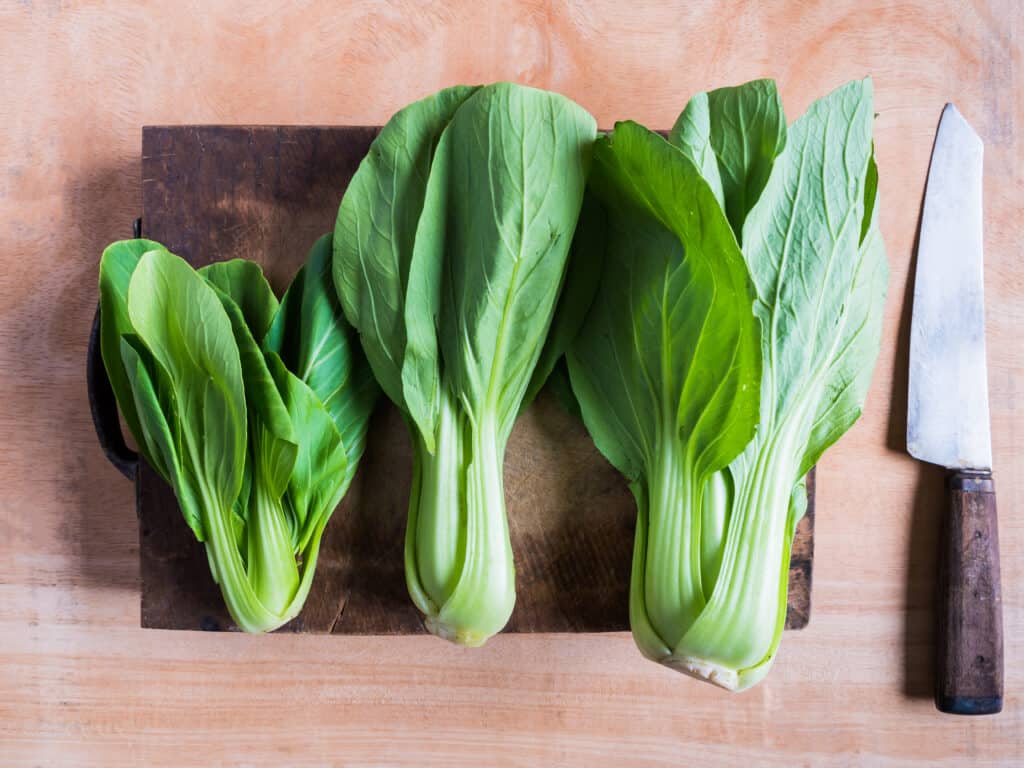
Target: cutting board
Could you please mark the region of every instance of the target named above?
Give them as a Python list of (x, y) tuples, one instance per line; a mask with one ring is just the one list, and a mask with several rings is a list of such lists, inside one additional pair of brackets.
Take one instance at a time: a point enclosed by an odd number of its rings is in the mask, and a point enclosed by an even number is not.
[[(341, 194), (379, 129), (368, 127), (176, 127), (144, 127), (142, 169), (143, 188), (142, 235), (161, 242), (196, 266), (239, 256), (260, 262), (280, 295), (317, 237), (332, 229)], [(504, 468), (507, 511), (516, 569), (517, 602), (506, 632), (600, 632), (628, 630), (628, 592), (635, 512), (634, 501), (623, 478), (600, 456), (581, 423), (561, 408), (555, 397), (544, 391), (518, 421), (509, 442)], [(403, 569), (404, 530), (411, 476), (411, 448), (403, 421), (394, 406), (382, 398), (373, 416), (366, 451), (352, 486), (325, 531), (314, 584), (303, 612), (284, 631), (350, 634), (400, 634), (426, 631), (406, 591)], [(122, 448), (110, 450), (136, 482), (140, 533), (142, 626), (167, 629), (235, 629), (209, 573), (206, 554), (183, 521), (170, 488), (142, 462), (135, 473)], [(797, 528), (790, 570), (787, 628), (802, 628), (809, 620), (815, 498), (813, 470), (808, 482), (809, 510)], [(120, 444), (108, 405), (100, 410), (98, 431), (109, 447)]]

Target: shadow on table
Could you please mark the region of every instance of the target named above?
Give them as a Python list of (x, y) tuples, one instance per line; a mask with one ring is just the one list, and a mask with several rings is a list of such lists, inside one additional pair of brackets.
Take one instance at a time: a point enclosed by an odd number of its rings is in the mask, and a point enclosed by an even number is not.
[[(934, 689), (937, 562), (940, 529), (944, 510), (943, 468), (918, 461), (910, 515), (903, 607), (903, 669), (902, 692), (908, 698), (932, 698)], [(887, 441), (888, 448), (895, 451), (906, 452), (906, 434), (908, 399), (910, 339), (914, 285), (920, 229), (920, 214), (907, 277), (904, 288), (896, 347)], [(919, 212), (924, 202), (923, 189)]]
[(131, 237), (132, 217), (138, 213), (139, 176), (137, 159), (125, 158), (116, 163), (84, 168), (71, 175), (63, 190), (62, 217), (52, 222), (50, 236), (39, 240), (38, 267), (22, 301), (16, 302), (5, 318), (11, 330), (9, 355), (16, 361), (19, 386), (18, 407), (33, 415), (34, 434), (22, 436), (51, 451), (33, 468), (41, 483), (53, 483), (56, 494), (56, 530), (72, 562), (74, 584), (136, 591), (138, 584), (138, 532), (131, 486), (106, 459), (96, 440), (90, 415), (85, 375), (88, 340), (98, 298), (98, 265), (103, 248), (116, 237)]
[(904, 668), (902, 691), (907, 698), (933, 698), (935, 671), (936, 592), (937, 584), (939, 537), (944, 504), (943, 483), (943, 470), (937, 466), (921, 463), (913, 496), (908, 549), (907, 579), (905, 589), (903, 646)]

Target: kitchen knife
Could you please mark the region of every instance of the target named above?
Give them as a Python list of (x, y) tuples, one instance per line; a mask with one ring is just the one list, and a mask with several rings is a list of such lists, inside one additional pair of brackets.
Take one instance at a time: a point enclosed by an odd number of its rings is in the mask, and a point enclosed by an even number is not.
[(907, 437), (908, 452), (916, 458), (945, 467), (948, 508), (945, 518), (940, 564), (936, 704), (940, 711), (957, 714), (991, 714), (1001, 711), (1003, 690), (1003, 650), (996, 501), (993, 479), (984, 328), (982, 202), (983, 142), (952, 104), (945, 105), (933, 148), (920, 227), (911, 332)]

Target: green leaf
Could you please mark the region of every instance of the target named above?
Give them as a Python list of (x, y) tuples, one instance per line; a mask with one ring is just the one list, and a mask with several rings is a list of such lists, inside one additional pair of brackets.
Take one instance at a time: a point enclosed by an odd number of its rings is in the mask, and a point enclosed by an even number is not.
[(752, 289), (736, 242), (712, 192), (691, 162), (657, 135), (634, 123), (619, 123), (611, 136), (597, 141), (592, 179), (595, 192), (604, 200), (607, 216), (596, 222), (590, 215), (580, 220), (581, 237), (592, 226), (606, 226), (606, 254), (599, 292), (581, 334), (569, 355), (570, 373), (588, 425), (599, 447), (622, 472), (634, 480), (655, 463), (656, 437), (667, 423), (681, 442), (691, 445), (695, 473), (702, 477), (726, 465), (748, 442), (755, 428), (760, 364), (757, 324), (752, 312)]
[[(215, 292), (229, 319), (238, 351), (243, 374), (249, 438), (252, 450), (248, 463), (254, 484), (269, 497), (279, 499), (287, 488), (295, 461), (298, 439), (289, 414), (269, 369), (263, 351), (254, 338), (253, 329), (237, 303), (210, 278), (210, 273), (200, 270)], [(266, 284), (260, 271), (237, 269), (231, 282), (221, 280), (220, 284), (227, 285), (235, 296), (244, 297), (248, 293), (252, 307), (251, 296), (259, 292), (248, 285), (249, 281)], [(257, 329), (270, 326), (260, 315), (250, 312)]]
[(478, 91), (465, 102), (443, 133), (431, 170), (430, 182), (437, 194), (428, 193), (423, 218), (438, 225), (432, 233), (433, 260), (444, 263), (441, 345), (446, 375), (458, 397), (472, 413), (495, 415), (499, 435), (507, 438), (547, 335), (582, 200), (588, 151), (597, 131), (593, 117), (572, 101), (552, 93), (499, 83)]
[(252, 500), (253, 472), (251, 455), (247, 454), (243, 472), (241, 488), (232, 508), (232, 528), (234, 532), (236, 546), (244, 559), (247, 555), (246, 528), (246, 519), (249, 514), (250, 504)]
[(252, 336), (257, 342), (262, 343), (278, 310), (278, 302), (259, 265), (243, 259), (234, 259), (227, 261), (214, 263), (197, 270), (205, 279), (229, 297), (238, 307)]
[[(245, 404), (241, 365), (229, 318), (214, 290), (181, 259), (161, 249), (145, 253), (139, 260), (128, 289), (128, 315), (132, 326), (165, 375), (176, 405), (180, 471), (175, 488), (187, 486), (210, 516), (229, 512), (241, 486), (246, 444)], [(202, 528), (209, 535), (207, 519)]]
[[(577, 336), (596, 294), (603, 265), (605, 236), (604, 225), (605, 214), (601, 203), (594, 196), (584, 193), (580, 217), (587, 217), (591, 225), (572, 240), (564, 284), (550, 329), (520, 409), (524, 410), (534, 399), (549, 378), (557, 378), (556, 368)], [(563, 364), (561, 368), (562, 380), (555, 384), (563, 404), (570, 403), (569, 411), (579, 416), (579, 407), (568, 386), (567, 371)]]
[(363, 452), (369, 420), (379, 390), (370, 369), (357, 344), (354, 330), (346, 321), (332, 282), (332, 235), (325, 235), (315, 243), (304, 264), (286, 293), (264, 343), (270, 369), (298, 435), (298, 450), (288, 489), (288, 504), (296, 521), (296, 552), (307, 552), (349, 487)]
[[(140, 339), (133, 334), (124, 334), (120, 339), (121, 357), (131, 390), (135, 412), (138, 416), (141, 428), (140, 449), (149, 464), (168, 483), (179, 471), (176, 438), (171, 426), (178, 421), (173, 402), (173, 397), (167, 392), (158, 393), (156, 382), (163, 378), (155, 370), (156, 364)], [(192, 520), (190, 526), (195, 527)]]
[(712, 125), (709, 98), (707, 93), (701, 92), (692, 97), (678, 118), (669, 135), (669, 141), (680, 149), (683, 153), (697, 168), (711, 190), (722, 209), (727, 209), (718, 162), (711, 138)]
[(880, 347), (882, 328), (882, 310), (888, 282), (888, 268), (883, 240), (878, 226), (877, 199), (878, 172), (872, 155), (869, 160), (865, 184), (865, 210), (863, 233), (857, 255), (858, 266), (846, 304), (851, 312), (844, 320), (839, 345), (828, 366), (824, 394), (814, 416), (810, 437), (800, 463), (799, 475), (806, 474), (828, 447), (835, 443), (856, 421), (861, 414)]
[(121, 338), (121, 351), (125, 369), (128, 374), (143, 434), (142, 451), (148, 463), (174, 488), (183, 517), (199, 542), (204, 540), (203, 508), (193, 485), (183, 481), (180, 459), (180, 428), (174, 394), (169, 387), (169, 378), (139, 338), (131, 333)]
[(872, 153), (869, 159), (865, 182), (864, 205), (864, 214), (862, 222), (860, 241), (862, 245), (872, 226), (877, 220), (877, 211), (878, 171), (874, 156), (874, 148), (872, 143)]
[(297, 451), (288, 486), (289, 506), (296, 519), (295, 552), (302, 552), (307, 546), (317, 527), (331, 515), (346, 491), (354, 473), (359, 457), (350, 458), (349, 450), (330, 415), (313, 390), (300, 379), (290, 372), (275, 352), (271, 351), (266, 354), (270, 369), (281, 393), (298, 438)]
[[(477, 88), (458, 85), (407, 106), (392, 117), (372, 145), (345, 192), (335, 223), (333, 281), (348, 320), (359, 330), (363, 348), (380, 386), (392, 401), (409, 414), (431, 442), (436, 414), (440, 369), (437, 349), (435, 316), (438, 308), (439, 264), (413, 265), (414, 248), (435, 147), (453, 114)], [(417, 271), (417, 279), (409, 279), (412, 270)]]
[(691, 100), (671, 131), (670, 140), (681, 149), (701, 171), (723, 205), (738, 241), (742, 242), (743, 225), (747, 216), (758, 200), (770, 176), (775, 159), (783, 150), (786, 142), (786, 122), (780, 98), (773, 80), (756, 80), (741, 85), (699, 94)]
[(868, 187), (873, 117), (871, 81), (856, 81), (815, 102), (790, 129), (787, 149), (764, 192), (762, 201), (751, 213), (745, 228), (744, 254), (757, 289), (760, 313), (764, 326), (763, 344), (767, 378), (762, 391), (762, 423), (772, 431), (792, 416), (803, 421), (801, 431), (808, 426), (808, 409), (822, 396), (826, 380), (823, 375), (880, 301), (881, 293), (865, 303), (854, 305), (849, 300), (865, 255), (860, 246)]
[(346, 321), (332, 282), (332, 236), (326, 234), (316, 242), (285, 295), (265, 341), (265, 348), (279, 356), (287, 369), (309, 388), (321, 404), (341, 438), (347, 458), (348, 473), (341, 484), (347, 488), (364, 449), (368, 425), (379, 390), (372, 373), (358, 346), (355, 330)]
[(101, 258), (99, 282), (100, 300), (100, 339), (101, 353), (106, 371), (125, 421), (140, 448), (145, 442), (133, 397), (131, 384), (121, 356), (121, 337), (134, 331), (128, 318), (127, 299), (129, 283), (142, 255), (149, 250), (166, 250), (157, 242), (141, 239), (119, 241), (111, 244), (105, 249)]

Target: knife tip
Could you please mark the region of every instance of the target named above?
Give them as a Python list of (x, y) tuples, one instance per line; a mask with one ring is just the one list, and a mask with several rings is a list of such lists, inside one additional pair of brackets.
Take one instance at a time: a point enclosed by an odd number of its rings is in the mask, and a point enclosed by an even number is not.
[(940, 120), (940, 130), (945, 126), (954, 130), (966, 137), (969, 142), (975, 143), (978, 148), (983, 148), (983, 142), (980, 137), (963, 115), (957, 108), (953, 102), (947, 102), (943, 109)]

